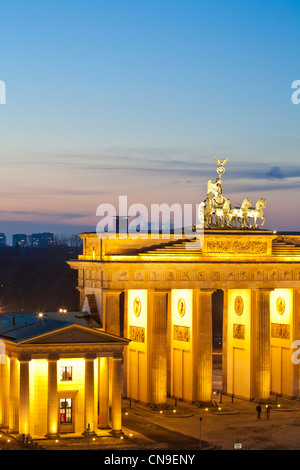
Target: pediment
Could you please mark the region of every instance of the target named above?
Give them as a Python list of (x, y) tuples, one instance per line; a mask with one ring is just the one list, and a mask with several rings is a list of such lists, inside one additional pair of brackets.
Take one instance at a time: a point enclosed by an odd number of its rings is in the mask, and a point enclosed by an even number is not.
[(92, 343), (115, 344), (128, 344), (128, 340), (112, 335), (105, 333), (105, 332), (87, 328), (76, 325), (72, 325), (67, 327), (62, 328), (53, 332), (48, 333), (22, 341), (22, 344), (67, 344)]

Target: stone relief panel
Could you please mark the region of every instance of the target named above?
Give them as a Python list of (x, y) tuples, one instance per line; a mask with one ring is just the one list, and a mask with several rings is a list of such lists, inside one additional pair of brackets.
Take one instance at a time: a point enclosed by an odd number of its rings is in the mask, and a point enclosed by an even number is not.
[(261, 240), (208, 240), (207, 245), (207, 253), (217, 253), (240, 254), (263, 254), (267, 253), (268, 245), (266, 241)]
[(190, 342), (190, 327), (175, 325), (173, 327), (173, 339), (178, 341), (189, 342)]
[(129, 279), (129, 273), (126, 271), (122, 271), (124, 272), (119, 273), (118, 279), (121, 281), (128, 281)]
[(226, 274), (225, 280), (226, 279), (228, 281), (234, 281), (235, 279), (235, 273), (233, 272), (229, 272), (227, 273)]
[(239, 324), (233, 324), (233, 338), (237, 339), (241, 339), (244, 340), (245, 338), (245, 325)]
[(189, 271), (185, 271), (181, 273), (181, 280), (186, 281), (192, 280), (191, 279), (191, 273)]
[(284, 339), (289, 340), (290, 338), (290, 325), (285, 324), (281, 324), (271, 323), (271, 337), (274, 338)]
[(161, 280), (161, 276), (159, 272), (151, 272), (150, 275), (150, 281), (157, 281)]
[(212, 272), (211, 275), (211, 280), (214, 281), (220, 281), (220, 272)]
[(142, 272), (136, 272), (134, 276), (134, 280), (139, 281), (143, 281), (145, 280), (144, 275), (144, 273)]
[(145, 341), (145, 328), (133, 326), (130, 326), (129, 337), (129, 339), (135, 342), (144, 343)]
[(165, 274), (165, 280), (168, 281), (175, 281), (175, 273), (172, 271), (167, 271)]
[(197, 273), (197, 280), (201, 281), (205, 281), (206, 277), (206, 276), (204, 271), (201, 271)]

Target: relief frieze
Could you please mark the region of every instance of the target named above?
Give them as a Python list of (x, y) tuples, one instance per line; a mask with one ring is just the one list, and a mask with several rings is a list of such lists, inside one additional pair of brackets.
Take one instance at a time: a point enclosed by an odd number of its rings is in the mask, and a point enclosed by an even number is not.
[(256, 240), (207, 240), (207, 253), (217, 253), (240, 254), (263, 254), (267, 253), (268, 245), (266, 241)]
[(233, 324), (233, 338), (237, 339), (241, 339), (244, 340), (245, 338), (245, 325), (241, 324)]
[(289, 340), (290, 338), (290, 325), (286, 324), (282, 324), (272, 323), (271, 326), (271, 337), (274, 338), (284, 339)]
[(129, 337), (130, 340), (135, 342), (144, 343), (145, 341), (145, 328), (133, 326), (130, 326)]
[(173, 339), (177, 341), (190, 342), (190, 327), (182, 326), (178, 325), (174, 325), (173, 328)]

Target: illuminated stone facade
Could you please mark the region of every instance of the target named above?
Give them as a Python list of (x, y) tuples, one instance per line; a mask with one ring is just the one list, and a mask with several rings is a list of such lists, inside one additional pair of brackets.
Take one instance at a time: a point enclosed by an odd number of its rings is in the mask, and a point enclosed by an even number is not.
[(173, 234), (167, 239), (159, 236), (156, 240), (146, 233), (134, 239), (125, 234), (100, 239), (95, 233), (80, 234), (83, 240), (83, 254), (69, 263), (72, 268), (78, 270), (78, 285), (83, 311), (87, 296), (94, 295), (104, 331), (131, 339), (130, 343), (125, 352), (123, 374), (123, 395), (132, 399), (157, 405), (166, 404), (167, 395), (192, 402), (210, 402), (212, 390), (212, 293), (220, 288), (224, 293), (223, 316), (223, 391), (228, 394), (258, 400), (268, 399), (272, 393), (293, 397), (299, 397), (299, 366), (292, 362), (292, 342), (300, 338), (300, 238), (292, 235), (281, 235), (265, 230), (223, 229), (219, 230), (207, 229), (205, 233), (202, 249), (193, 248), (193, 241), (179, 239)]
[[(106, 333), (95, 327), (91, 328), (70, 322), (53, 320), (50, 312), (39, 319), (35, 314), (16, 314), (3, 314), (0, 320), (0, 340), (1, 346), (0, 369), (0, 428), (7, 428), (9, 432), (21, 436), (38, 436), (45, 435), (51, 438), (56, 438), (62, 433), (85, 434), (89, 424), (90, 434), (96, 433), (97, 428), (110, 428), (113, 434), (121, 434), (121, 364), (124, 346), (128, 344), (126, 340)], [(109, 407), (111, 407), (111, 421), (109, 417)], [(74, 318), (81, 315), (75, 314)]]

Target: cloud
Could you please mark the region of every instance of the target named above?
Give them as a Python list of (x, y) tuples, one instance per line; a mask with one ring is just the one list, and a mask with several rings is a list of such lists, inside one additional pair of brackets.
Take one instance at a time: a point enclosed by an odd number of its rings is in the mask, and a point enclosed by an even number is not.
[(266, 177), (270, 179), (284, 179), (285, 177), (280, 168), (280, 167), (275, 166), (277, 167), (272, 167), (269, 172), (266, 173)]

